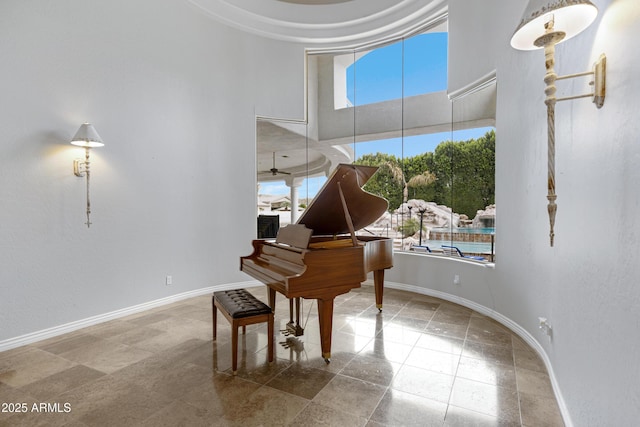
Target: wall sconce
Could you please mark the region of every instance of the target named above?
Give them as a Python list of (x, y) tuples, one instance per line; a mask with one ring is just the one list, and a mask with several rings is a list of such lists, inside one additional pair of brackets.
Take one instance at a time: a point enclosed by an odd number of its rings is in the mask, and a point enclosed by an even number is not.
[(74, 174), (79, 177), (86, 177), (86, 193), (87, 211), (86, 209), (87, 220), (86, 224), (89, 228), (91, 224), (90, 219), (91, 208), (90, 210), (90, 193), (89, 189), (90, 179), (90, 148), (102, 147), (104, 144), (94, 127), (88, 123), (83, 123), (80, 127), (72, 139), (71, 144), (85, 148), (85, 159), (75, 159), (73, 163), (74, 170)]
[[(605, 97), (606, 58), (603, 53), (590, 71), (563, 76), (559, 76), (554, 72), (555, 52), (555, 45), (578, 34), (588, 27), (596, 18), (598, 10), (589, 0), (530, 0), (525, 11), (521, 22), (511, 39), (511, 46), (516, 49), (523, 50), (532, 50), (544, 47), (546, 72), (544, 76), (547, 111), (548, 135), (548, 211), (550, 223), (550, 247), (554, 244), (554, 228), (557, 206), (555, 202), (557, 197), (555, 190), (555, 102), (587, 97), (591, 98), (597, 108), (602, 108)], [(560, 98), (556, 98), (556, 80), (571, 79), (583, 76), (593, 76), (593, 80), (589, 84), (593, 86), (593, 92), (586, 94)]]

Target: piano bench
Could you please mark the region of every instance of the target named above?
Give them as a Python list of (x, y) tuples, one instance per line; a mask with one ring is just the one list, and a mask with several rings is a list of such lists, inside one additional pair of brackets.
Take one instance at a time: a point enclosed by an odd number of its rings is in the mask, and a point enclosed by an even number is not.
[(238, 337), (238, 327), (242, 326), (244, 335), (246, 332), (246, 325), (268, 322), (268, 359), (270, 363), (273, 362), (274, 352), (274, 314), (269, 306), (258, 299), (245, 289), (235, 289), (237, 290), (218, 291), (213, 293), (212, 304), (213, 342), (216, 340), (217, 332), (217, 311), (220, 310), (230, 323), (232, 330), (232, 367), (233, 375), (236, 375), (237, 371)]

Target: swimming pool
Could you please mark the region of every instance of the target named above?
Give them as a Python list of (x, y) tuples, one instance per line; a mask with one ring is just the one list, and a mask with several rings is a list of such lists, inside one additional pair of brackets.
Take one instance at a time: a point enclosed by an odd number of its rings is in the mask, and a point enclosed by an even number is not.
[(457, 247), (464, 255), (470, 254), (491, 255), (491, 243), (481, 242), (465, 242), (446, 240), (423, 240), (422, 245), (427, 246), (434, 252), (441, 249), (442, 245), (453, 246)]
[(441, 233), (445, 233), (476, 234), (495, 234), (495, 227), (486, 227), (482, 228), (466, 227), (459, 228), (453, 227), (454, 228), (444, 227), (439, 227), (437, 228), (432, 228), (430, 232)]

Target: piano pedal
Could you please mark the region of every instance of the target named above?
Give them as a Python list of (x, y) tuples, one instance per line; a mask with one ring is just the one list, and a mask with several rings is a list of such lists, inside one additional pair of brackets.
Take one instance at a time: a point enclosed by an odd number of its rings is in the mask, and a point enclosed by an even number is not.
[(279, 344), (283, 346), (286, 349), (291, 349), (295, 351), (297, 353), (304, 351), (304, 342), (294, 337), (290, 337), (283, 341), (279, 342)]
[(285, 333), (285, 335), (292, 335), (296, 337), (304, 335), (304, 329), (299, 325), (298, 325), (291, 322), (287, 323), (287, 328), (286, 330), (289, 334)]

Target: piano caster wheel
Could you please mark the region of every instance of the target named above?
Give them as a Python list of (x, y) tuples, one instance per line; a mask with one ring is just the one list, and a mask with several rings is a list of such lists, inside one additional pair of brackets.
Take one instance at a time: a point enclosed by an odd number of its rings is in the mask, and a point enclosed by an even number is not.
[(324, 358), (325, 363), (328, 365), (330, 363), (330, 359), (328, 358)]

